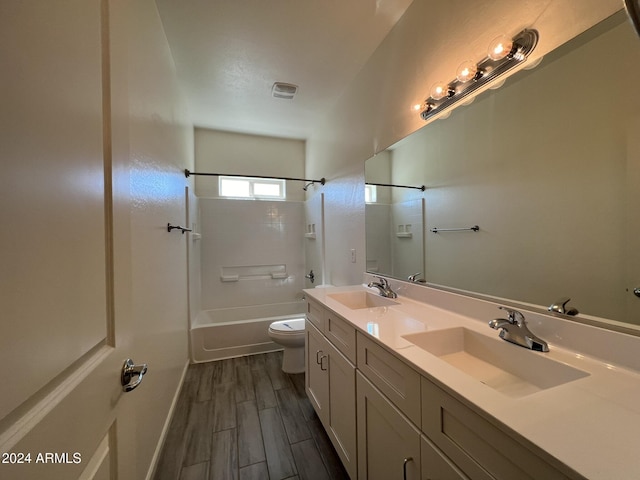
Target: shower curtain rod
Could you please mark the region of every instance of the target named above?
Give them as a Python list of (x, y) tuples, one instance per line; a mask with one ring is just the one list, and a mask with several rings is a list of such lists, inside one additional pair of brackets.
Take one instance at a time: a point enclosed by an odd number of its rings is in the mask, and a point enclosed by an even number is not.
[(392, 184), (374, 183), (367, 182), (364, 184), (369, 185), (377, 186), (390, 187), (395, 187), (404, 188), (417, 189), (425, 192), (426, 188), (424, 185), (419, 186), (415, 186), (399, 185)]
[(319, 183), (324, 185), (326, 181), (324, 177), (319, 180), (298, 178), (284, 177), (267, 176), (249, 175), (233, 174), (213, 173), (202, 173), (192, 172), (185, 168), (184, 173), (187, 178), (192, 175), (209, 176), (216, 176), (239, 177), (247, 177), (265, 179), (287, 180), (292, 181), (300, 181), (312, 183)]

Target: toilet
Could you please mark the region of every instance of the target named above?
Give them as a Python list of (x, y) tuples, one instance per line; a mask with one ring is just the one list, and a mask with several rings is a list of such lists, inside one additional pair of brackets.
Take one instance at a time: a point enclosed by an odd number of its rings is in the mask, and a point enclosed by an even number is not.
[(268, 332), (272, 341), (284, 347), (282, 370), (286, 373), (303, 373), (305, 370), (305, 317), (279, 321), (271, 323)]

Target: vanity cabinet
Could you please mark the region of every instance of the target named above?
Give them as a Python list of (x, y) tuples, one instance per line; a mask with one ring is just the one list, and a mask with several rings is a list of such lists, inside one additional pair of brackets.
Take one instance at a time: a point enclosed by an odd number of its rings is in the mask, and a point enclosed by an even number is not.
[(420, 478), (421, 452), (421, 440), (420, 433), (404, 415), (369, 381), (358, 371), (357, 376), (357, 409), (358, 431), (358, 479), (379, 480), (399, 479), (416, 480)]
[(422, 480), (469, 480), (469, 478), (454, 464), (425, 436), (421, 434), (421, 448)]
[[(306, 322), (306, 388), (307, 394), (346, 470), (353, 479), (357, 478), (356, 411), (356, 390), (355, 365), (328, 340), (324, 332), (324, 328), (327, 323), (324, 314), (320, 323), (323, 330), (318, 329), (310, 319)], [(355, 330), (351, 327), (353, 331), (353, 355), (355, 359)], [(345, 320), (339, 319), (347, 326)]]
[(523, 444), (524, 439), (516, 439), (469, 408), (430, 381), (422, 377), (422, 429), (429, 439), (470, 478), (483, 480), (496, 479), (510, 480), (515, 479), (565, 479), (570, 478), (550, 464), (555, 460), (551, 458), (543, 459)]
[(329, 389), (328, 362), (329, 348), (328, 343), (321, 333), (317, 330), (309, 320), (307, 320), (305, 330), (305, 366), (306, 374), (305, 378), (307, 395), (318, 416), (324, 425), (328, 416), (329, 404)]
[(498, 421), (484, 416), (440, 387), (371, 336), (355, 328), (352, 324), (320, 303), (310, 300), (308, 304), (306, 330), (306, 389), (310, 400), (352, 480), (400, 479), (447, 480), (580, 479), (584, 478), (526, 440), (501, 426)]
[(357, 368), (395, 405), (416, 425), (420, 425), (421, 408), (420, 397), (420, 377), (419, 373), (364, 334), (357, 333)]
[(306, 319), (310, 322), (317, 328), (322, 332), (324, 322), (325, 310), (321, 304), (315, 301), (311, 300), (307, 300), (307, 306)]

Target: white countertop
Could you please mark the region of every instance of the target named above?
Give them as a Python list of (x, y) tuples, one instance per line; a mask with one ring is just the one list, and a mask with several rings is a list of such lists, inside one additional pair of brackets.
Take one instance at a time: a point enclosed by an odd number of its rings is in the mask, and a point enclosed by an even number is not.
[[(491, 337), (497, 337), (499, 332), (488, 327), (489, 320), (505, 315), (497, 310), (492, 317), (474, 318), (399, 295), (394, 306), (357, 309), (351, 309), (330, 297), (334, 293), (358, 290), (377, 292), (362, 285), (304, 290), (309, 297), (320, 302), (351, 323), (361, 332), (371, 336), (411, 364), (425, 376), (443, 385), (453, 394), (480, 409), (586, 478), (607, 480), (640, 479), (640, 373), (630, 368), (614, 365), (605, 361), (607, 349), (615, 351), (617, 343), (628, 348), (629, 342), (635, 342), (627, 335), (608, 331), (598, 332), (599, 341), (607, 343), (598, 358), (553, 343), (553, 339), (540, 334), (530, 321), (529, 326), (533, 332), (549, 342), (550, 352), (544, 353), (531, 351), (530, 355), (542, 355), (588, 373), (586, 377), (524, 396), (514, 398), (495, 390), (403, 338), (407, 334), (445, 329), (460, 326)], [(581, 335), (585, 327), (562, 324), (564, 335)], [(545, 320), (544, 332), (549, 333), (553, 326), (553, 318)], [(523, 349), (517, 345), (507, 344), (516, 349)], [(637, 351), (640, 355), (640, 338)], [(442, 291), (441, 295), (452, 295)]]

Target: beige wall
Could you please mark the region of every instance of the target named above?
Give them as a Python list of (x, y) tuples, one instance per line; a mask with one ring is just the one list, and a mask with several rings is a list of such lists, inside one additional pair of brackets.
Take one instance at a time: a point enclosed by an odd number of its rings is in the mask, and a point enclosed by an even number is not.
[[(360, 283), (365, 266), (365, 258), (363, 181), (364, 161), (422, 126), (423, 122), (409, 107), (424, 100), (431, 84), (442, 79), (451, 79), (459, 63), (469, 58), (481, 59), (490, 40), (501, 34), (513, 34), (526, 27), (537, 29), (540, 33), (540, 41), (533, 58), (553, 49), (621, 8), (619, 0), (591, 0), (578, 2), (566, 0), (512, 2), (508, 0), (487, 1), (461, 0), (434, 2), (415, 0), (404, 16), (383, 42), (307, 143), (307, 176), (326, 176), (328, 182), (324, 189), (326, 205), (327, 271), (326, 281), (336, 284)], [(355, 248), (358, 253), (356, 262), (351, 264), (349, 252)]]
[[(197, 172), (232, 174), (251, 176), (275, 176), (295, 178), (305, 178), (305, 142), (300, 140), (270, 137), (195, 128), (195, 159)], [(218, 177), (196, 177), (195, 183), (196, 193), (199, 197), (218, 197)], [(303, 182), (289, 181), (286, 187), (288, 201), (304, 200)]]

